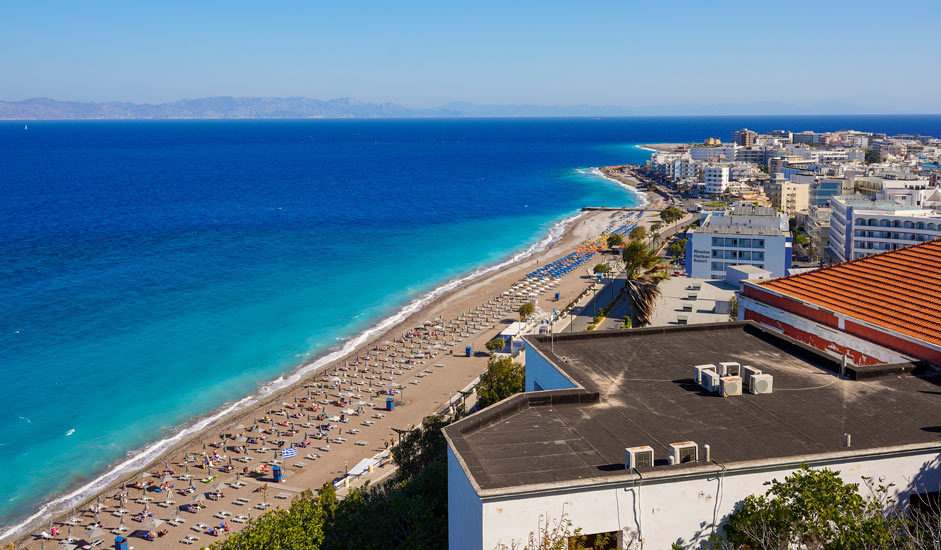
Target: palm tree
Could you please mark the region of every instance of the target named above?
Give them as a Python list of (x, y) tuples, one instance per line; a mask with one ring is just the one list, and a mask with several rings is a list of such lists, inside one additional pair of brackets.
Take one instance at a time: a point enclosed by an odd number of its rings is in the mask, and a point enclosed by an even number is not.
[(642, 242), (638, 240), (633, 240), (623, 250), (624, 271), (626, 278), (624, 289), (628, 299), (632, 316), (635, 320), (634, 326), (641, 327), (648, 325), (651, 319), (654, 303), (660, 292), (657, 287), (660, 281), (669, 277), (664, 260)]

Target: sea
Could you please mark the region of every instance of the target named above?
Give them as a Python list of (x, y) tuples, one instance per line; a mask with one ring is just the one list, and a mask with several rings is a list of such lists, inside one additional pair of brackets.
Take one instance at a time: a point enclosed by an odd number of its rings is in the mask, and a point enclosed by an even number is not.
[(639, 118), (182, 121), (0, 121), (0, 399), (0, 539), (28, 521), (69, 507), (123, 473), (140, 467), (165, 448), (212, 419), (297, 379), (299, 365), (315, 369), (454, 286), (546, 247), (583, 206), (635, 206), (643, 200), (635, 192), (600, 176), (597, 166), (643, 163), (651, 154), (638, 144), (729, 138), (734, 129), (859, 130), (941, 136), (940, 116), (644, 117)]

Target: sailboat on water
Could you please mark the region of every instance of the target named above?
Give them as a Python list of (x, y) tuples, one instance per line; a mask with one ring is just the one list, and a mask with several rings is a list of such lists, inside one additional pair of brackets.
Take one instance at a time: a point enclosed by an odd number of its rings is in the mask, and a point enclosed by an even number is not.
[(28, 130), (28, 124), (26, 125), (24, 125), (24, 130)]

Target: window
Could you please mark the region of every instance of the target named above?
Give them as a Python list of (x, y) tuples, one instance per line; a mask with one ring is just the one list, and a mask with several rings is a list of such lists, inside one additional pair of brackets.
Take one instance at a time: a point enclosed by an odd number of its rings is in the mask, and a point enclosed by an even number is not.
[(752, 242), (752, 246), (755, 248), (763, 248), (765, 247), (765, 243), (764, 239), (753, 239)]
[(752, 258), (752, 253), (749, 251), (742, 251), (738, 254), (740, 258), (746, 260), (751, 260)]
[(765, 257), (765, 253), (763, 252), (756, 251), (752, 252), (752, 260), (760, 261), (764, 261)]
[(712, 248), (711, 253), (712, 258), (719, 258), (719, 259), (723, 258), (724, 254), (722, 250), (713, 249)]
[(752, 240), (750, 239), (746, 239), (742, 238), (744, 239), (739, 239), (739, 246), (744, 248), (748, 248), (752, 246)]
[(735, 247), (738, 246), (738, 239), (734, 238), (726, 238), (725, 241), (725, 246), (731, 247)]
[(720, 237), (713, 237), (712, 240), (712, 245), (713, 247), (720, 246), (724, 246), (724, 239)]
[(724, 271), (724, 264), (720, 262), (712, 262), (711, 266), (711, 270), (714, 271)]

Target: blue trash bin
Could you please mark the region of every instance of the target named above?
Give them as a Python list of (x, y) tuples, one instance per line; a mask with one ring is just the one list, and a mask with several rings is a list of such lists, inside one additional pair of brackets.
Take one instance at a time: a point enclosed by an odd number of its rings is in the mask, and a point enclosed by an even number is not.
[(386, 410), (389, 411), (393, 411), (395, 407), (395, 403), (393, 398), (387, 398), (386, 401)]
[(471, 357), (472, 355), (472, 350), (470, 346), (467, 346), (465, 349), (465, 356), (467, 357)]
[(283, 474), (280, 466), (275, 464), (272, 468), (273, 478), (274, 482), (279, 483), (283, 481)]

